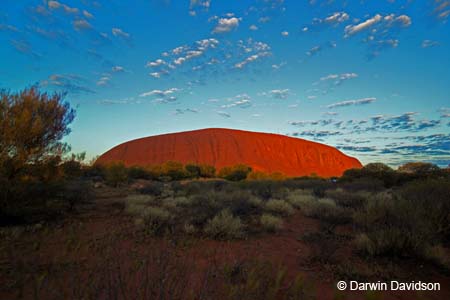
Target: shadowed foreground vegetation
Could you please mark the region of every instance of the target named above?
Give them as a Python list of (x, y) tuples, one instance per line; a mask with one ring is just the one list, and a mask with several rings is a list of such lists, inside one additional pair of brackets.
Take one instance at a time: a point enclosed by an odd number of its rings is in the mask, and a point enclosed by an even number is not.
[[(395, 278), (431, 280), (435, 278), (448, 278), (450, 268), (449, 251), (450, 178), (441, 170), (432, 174), (396, 174), (402, 184), (388, 185), (370, 175), (353, 177), (347, 174), (334, 183), (330, 179), (306, 178), (279, 180), (245, 180), (237, 182), (220, 179), (180, 181), (129, 179), (117, 185), (107, 180), (108, 172), (65, 181), (64, 191), (69, 190), (68, 183), (76, 183), (71, 195), (76, 199), (70, 204), (57, 200), (46, 202), (46, 209), (59, 212), (52, 219), (44, 218), (30, 224), (2, 227), (0, 279), (3, 284), (0, 295), (41, 299), (322, 299), (316, 287), (329, 280), (376, 280)], [(308, 250), (298, 254), (296, 266), (283, 261), (283, 248), (277, 248), (277, 259), (270, 258), (254, 245), (278, 237), (287, 236), (292, 229), (291, 222), (297, 218), (314, 221), (315, 227), (298, 228), (302, 233), (289, 238)], [(423, 266), (424, 274), (413, 273), (417, 263)], [(244, 246), (254, 248), (254, 253), (234, 249)], [(336, 292), (329, 292), (336, 297), (346, 297)], [(313, 275), (303, 269), (315, 269)]]

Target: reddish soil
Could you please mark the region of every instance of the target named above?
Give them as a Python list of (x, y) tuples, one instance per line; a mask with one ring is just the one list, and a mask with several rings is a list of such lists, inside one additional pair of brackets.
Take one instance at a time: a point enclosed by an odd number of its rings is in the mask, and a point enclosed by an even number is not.
[(323, 177), (341, 176), (345, 170), (352, 168), (362, 168), (361, 163), (355, 158), (347, 156), (335, 148), (322, 144), (301, 139), (281, 135), (237, 130), (214, 128), (153, 136), (129, 141), (115, 147), (100, 156), (96, 163), (103, 164), (114, 162), (122, 162), (127, 166), (137, 165), (141, 166), (161, 164), (168, 161), (175, 161), (183, 163), (195, 163), (213, 165), (217, 169), (238, 164), (243, 164), (251, 166), (253, 170), (267, 173), (280, 172), (288, 176), (305, 176), (313, 174)]
[[(47, 279), (69, 286), (73, 280), (71, 268), (82, 265), (96, 266), (103, 258), (99, 249), (106, 244), (109, 250), (114, 252), (114, 257), (126, 264), (132, 264), (130, 253), (134, 251), (144, 252), (159, 246), (164, 251), (168, 251), (166, 240), (146, 237), (136, 233), (132, 218), (124, 215), (112, 199), (98, 199), (95, 208), (90, 208), (77, 216), (66, 219), (63, 223), (23, 233), (19, 240), (13, 241), (9, 246), (1, 245), (14, 253), (0, 255), (0, 286), (11, 286), (21, 281), (14, 278), (12, 274), (20, 275), (22, 280), (33, 281), (53, 266), (57, 279)], [(318, 221), (296, 213), (286, 222), (283, 230), (277, 234), (256, 236), (245, 240), (224, 242), (202, 239), (182, 240), (183, 245), (177, 245), (177, 257), (190, 259), (192, 263), (187, 271), (192, 272), (208, 269), (213, 262), (226, 262), (233, 263), (255, 259), (268, 262), (286, 269), (288, 279), (292, 279), (300, 273), (311, 286), (317, 299), (383, 299), (387, 300), (402, 299), (450, 299), (450, 279), (429, 266), (417, 266), (415, 262), (402, 262), (400, 267), (402, 271), (390, 279), (408, 282), (414, 280), (422, 280), (428, 282), (440, 282), (441, 292), (382, 292), (375, 298), (369, 298), (364, 292), (338, 292), (335, 287), (336, 281), (343, 280), (332, 271), (335, 265), (311, 262), (310, 257), (317, 248), (302, 239), (305, 234), (317, 232), (321, 229)], [(349, 245), (350, 241), (343, 239), (336, 252), (335, 264), (348, 268), (354, 267), (359, 271), (367, 268), (368, 263), (356, 258)], [(0, 289), (0, 299), (16, 299), (17, 290)], [(348, 227), (339, 227), (335, 232), (344, 237), (353, 230)], [(33, 289), (29, 286), (24, 288), (24, 299), (33, 299)], [(374, 276), (369, 282), (388, 281), (384, 278)], [(55, 266), (64, 266), (60, 270)], [(45, 285), (50, 285), (46, 280)]]

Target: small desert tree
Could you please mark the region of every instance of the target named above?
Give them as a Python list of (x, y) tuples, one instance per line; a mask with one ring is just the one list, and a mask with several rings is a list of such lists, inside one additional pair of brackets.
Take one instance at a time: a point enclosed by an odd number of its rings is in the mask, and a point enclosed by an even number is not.
[(75, 116), (75, 112), (68, 103), (63, 101), (65, 94), (49, 94), (40, 92), (36, 86), (16, 93), (12, 93), (5, 91), (0, 91), (0, 165), (3, 175), (10, 179), (14, 177), (28, 165), (39, 164), (61, 156), (69, 146), (61, 141), (64, 136), (70, 133), (69, 125), (73, 120)]
[(0, 90), (0, 182), (3, 182), (0, 194), (0, 211), (12, 201), (15, 201), (11, 190), (16, 183), (26, 178), (37, 177), (41, 180), (49, 180), (46, 175), (43, 179), (43, 174), (48, 174), (45, 170), (52, 169), (59, 164), (61, 157), (69, 148), (61, 139), (71, 132), (69, 126), (75, 116), (75, 112), (64, 99), (65, 94), (57, 93), (52, 94), (42, 93), (36, 86), (14, 93), (4, 90)]

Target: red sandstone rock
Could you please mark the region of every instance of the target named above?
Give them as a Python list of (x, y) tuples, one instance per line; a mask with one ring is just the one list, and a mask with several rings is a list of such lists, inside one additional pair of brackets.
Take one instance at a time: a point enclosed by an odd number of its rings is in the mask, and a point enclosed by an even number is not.
[(352, 168), (362, 168), (361, 163), (355, 158), (346, 155), (333, 147), (318, 143), (296, 138), (281, 135), (228, 129), (213, 128), (147, 137), (126, 142), (111, 149), (99, 157), (96, 163), (103, 164), (114, 162), (122, 162), (127, 166), (137, 165), (141, 166), (161, 164), (167, 161), (176, 161), (184, 163), (192, 163), (207, 164), (215, 166), (217, 170), (225, 166), (230, 166), (238, 164), (243, 164), (251, 166), (253, 170), (267, 173), (280, 172), (289, 176), (302, 176), (316, 174), (323, 177), (340, 176), (346, 170)]

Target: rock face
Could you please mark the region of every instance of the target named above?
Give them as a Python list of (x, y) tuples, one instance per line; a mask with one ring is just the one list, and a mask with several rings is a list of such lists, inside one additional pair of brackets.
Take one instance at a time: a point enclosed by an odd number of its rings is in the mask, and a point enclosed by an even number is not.
[(346, 170), (352, 168), (362, 168), (361, 163), (355, 158), (347, 156), (335, 148), (322, 144), (301, 139), (281, 135), (228, 129), (213, 128), (147, 137), (126, 142), (111, 149), (99, 157), (96, 163), (101, 164), (107, 164), (113, 162), (122, 162), (127, 166), (137, 165), (141, 166), (161, 164), (167, 161), (176, 161), (184, 163), (196, 163), (214, 165), (218, 171), (221, 167), (243, 164), (251, 166), (253, 170), (267, 173), (280, 172), (289, 176), (304, 176), (314, 174), (323, 177), (340, 176)]

